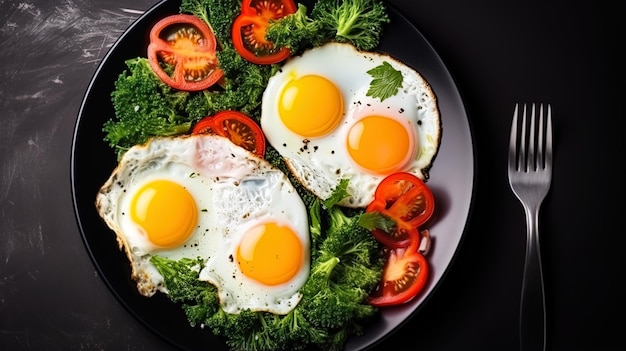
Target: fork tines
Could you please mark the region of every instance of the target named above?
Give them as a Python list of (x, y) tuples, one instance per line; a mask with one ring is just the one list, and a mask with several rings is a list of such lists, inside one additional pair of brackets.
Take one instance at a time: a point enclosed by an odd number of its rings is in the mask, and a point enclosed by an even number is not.
[[(517, 160), (516, 170), (520, 171), (535, 171), (551, 168), (552, 158), (550, 150), (552, 149), (552, 132), (551, 109), (550, 104), (546, 104), (546, 113), (544, 113), (544, 104), (540, 103), (538, 109), (539, 119), (538, 124), (536, 119), (537, 109), (535, 103), (531, 103), (529, 108), (527, 104), (522, 104), (522, 118), (520, 123), (518, 120), (519, 104), (516, 104), (513, 119), (513, 127), (511, 130), (511, 143), (516, 145), (511, 145), (511, 150), (516, 150), (515, 160)], [(517, 133), (518, 127), (521, 127), (521, 133)], [(530, 121), (527, 121), (527, 117), (530, 112)], [(527, 134), (526, 128), (531, 128)], [(543, 151), (548, 149), (548, 152)], [(536, 149), (537, 153), (535, 158)]]

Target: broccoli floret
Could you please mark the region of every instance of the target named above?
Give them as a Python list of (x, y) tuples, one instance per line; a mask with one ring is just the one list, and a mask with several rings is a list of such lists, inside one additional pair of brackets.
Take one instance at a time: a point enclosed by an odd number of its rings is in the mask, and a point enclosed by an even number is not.
[(328, 335), (326, 330), (312, 325), (305, 319), (300, 310), (296, 308), (285, 315), (280, 315), (264, 312), (253, 312), (245, 310), (238, 314), (229, 314), (221, 310), (206, 320), (206, 325), (217, 335), (223, 335), (227, 336), (226, 344), (233, 350), (302, 350), (308, 348), (312, 345), (323, 343), (327, 341)]
[[(243, 310), (236, 314), (226, 313), (221, 307), (217, 312), (207, 318), (204, 325), (209, 328), (216, 335), (226, 336), (228, 338), (227, 343), (240, 343), (243, 338), (244, 341), (246, 336), (253, 333), (260, 323), (260, 314), (249, 310)], [(254, 350), (253, 348), (249, 348), (247, 349)]]
[[(361, 218), (370, 214), (359, 212), (351, 217), (346, 216), (342, 208), (338, 206), (334, 206), (327, 210), (330, 221), (325, 240), (320, 245), (319, 250), (323, 255), (332, 256), (340, 258), (343, 264), (339, 268), (350, 266), (367, 268), (369, 267), (378, 268), (382, 267), (383, 261), (380, 256), (380, 245), (373, 236), (370, 230), (361, 225)], [(379, 280), (380, 269), (374, 269), (374, 272), (362, 272), (365, 274), (374, 273), (379, 276), (373, 278), (374, 282), (367, 282), (371, 285), (355, 284), (368, 290)], [(343, 276), (343, 272), (337, 276)]]
[(184, 110), (189, 96), (188, 92), (178, 91), (163, 83), (155, 74), (146, 58), (134, 58), (126, 61), (127, 69), (121, 73), (115, 83), (115, 88), (111, 94), (112, 103), (117, 119), (108, 120), (103, 126), (103, 130), (106, 134), (104, 140), (108, 142), (110, 146), (117, 149), (119, 156), (133, 145), (145, 143), (150, 137), (159, 135), (166, 136), (175, 135), (187, 132), (191, 126), (191, 122)]
[(298, 8), (296, 12), (288, 15), (278, 20), (271, 22), (266, 32), (266, 39), (278, 47), (287, 47), (290, 51), (292, 55), (299, 55), (306, 49), (322, 44), (327, 39), (323, 35), (324, 33), (319, 31), (319, 22), (315, 21), (307, 16), (307, 7), (302, 4), (298, 4)]
[(266, 33), (266, 38), (277, 46), (283, 46), (289, 48), (293, 55), (298, 55), (308, 48), (318, 46), (328, 41), (349, 42), (357, 48), (363, 50), (371, 50), (377, 47), (380, 41), (384, 25), (390, 22), (386, 7), (381, 0), (318, 0), (313, 7), (310, 15), (307, 14), (307, 8), (303, 5), (299, 5), (297, 11), (278, 20), (271, 22)]
[(210, 25), (209, 10), (209, 4), (213, 2), (213, 0), (182, 0), (179, 9), (180, 13), (192, 14), (200, 18)]
[(199, 280), (199, 271), (203, 264), (203, 260), (199, 258), (197, 259), (183, 258), (177, 261), (158, 256), (152, 256), (150, 260), (155, 266), (159, 272), (163, 277), (168, 296), (173, 302), (181, 302), (184, 310), (191, 325), (193, 326), (201, 324), (211, 315), (215, 314), (219, 309), (219, 300), (217, 296), (217, 290), (213, 285)]
[(194, 15), (202, 19), (207, 23), (214, 33), (220, 46), (227, 42), (231, 42), (231, 30), (232, 22), (236, 16), (240, 13), (241, 5), (241, 0), (182, 0), (181, 4), (179, 8), (180, 12)]
[[(322, 345), (326, 348), (341, 348), (347, 337), (361, 330), (361, 326), (377, 314), (377, 309), (367, 303), (366, 298), (380, 281), (384, 260), (381, 253), (379, 244), (371, 234), (370, 230), (360, 226), (360, 219), (365, 213), (361, 210), (355, 210), (353, 214), (347, 215), (341, 207), (333, 205), (329, 208), (318, 203), (313, 205), (311, 210), (319, 213), (314, 216), (319, 219), (311, 221), (317, 228), (319, 239), (312, 235), (313, 256), (309, 278), (302, 289), (303, 297), (298, 307), (309, 322), (313, 325), (328, 330), (328, 337)], [(340, 194), (346, 190), (341, 186), (334, 192)]]
[(232, 100), (237, 102), (236, 108), (254, 118), (259, 122), (261, 106), (262, 96), (269, 79), (278, 69), (278, 65), (256, 65), (246, 60), (238, 54), (232, 45), (225, 45), (223, 49), (217, 53), (221, 68), (226, 76), (225, 91), (226, 95)]
[(303, 315), (300, 309), (296, 308), (284, 316), (273, 316), (274, 322), (274, 326), (273, 330), (275, 330), (274, 337), (280, 344), (289, 346), (292, 345), (292, 350), (307, 349), (309, 344), (319, 344), (325, 341), (328, 337), (328, 333), (326, 329), (316, 327), (312, 325), (308, 321)]
[(335, 0), (318, 0), (313, 8), (311, 17), (320, 22), (319, 26), (319, 30), (328, 33), (325, 35), (331, 37), (340, 42), (350, 42), (356, 47), (363, 50), (369, 50), (373, 49), (378, 45), (382, 32), (384, 24), (389, 23), (390, 19), (386, 11), (386, 7), (382, 1), (376, 0), (345, 0), (341, 1)]
[(205, 287), (198, 284), (199, 269), (202, 264), (202, 260), (198, 259), (183, 258), (177, 261), (155, 255), (150, 258), (150, 262), (155, 266), (164, 279), (164, 284), (168, 291), (169, 298), (175, 302), (190, 300), (195, 300), (197, 295), (200, 294)]

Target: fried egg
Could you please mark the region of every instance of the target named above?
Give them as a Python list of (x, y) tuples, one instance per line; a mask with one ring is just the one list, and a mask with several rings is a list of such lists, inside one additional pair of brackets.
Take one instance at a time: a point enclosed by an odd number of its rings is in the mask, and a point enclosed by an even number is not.
[(175, 138), (157, 138), (142, 146), (135, 146), (126, 152), (115, 170), (97, 194), (96, 205), (101, 217), (116, 234), (120, 247), (124, 249), (131, 263), (133, 277), (141, 294), (151, 296), (158, 291), (168, 293), (162, 277), (149, 258), (156, 255), (176, 260), (183, 258), (202, 258), (206, 265), (198, 267), (200, 278), (217, 286), (221, 307), (228, 313), (237, 313), (245, 309), (285, 314), (296, 306), (301, 297), (298, 291), (308, 277), (310, 251), (307, 211), (302, 201), (284, 173), (272, 167), (269, 163), (222, 137), (211, 135), (195, 135)]
[[(441, 132), (441, 124), (436, 97), (429, 84), (418, 72), (394, 58), (383, 54), (359, 51), (349, 44), (331, 43), (307, 51), (300, 56), (291, 58), (269, 81), (262, 100), (261, 125), (268, 141), (282, 156), (295, 176), (310, 190), (322, 199), (328, 198), (342, 179), (349, 179), (348, 197), (339, 204), (351, 207), (363, 207), (371, 202), (377, 185), (385, 176), (398, 171), (411, 172), (423, 180), (428, 179), (428, 171), (438, 150)], [(386, 62), (402, 74), (402, 84), (396, 94), (383, 100), (367, 95), (373, 78), (368, 71)]]

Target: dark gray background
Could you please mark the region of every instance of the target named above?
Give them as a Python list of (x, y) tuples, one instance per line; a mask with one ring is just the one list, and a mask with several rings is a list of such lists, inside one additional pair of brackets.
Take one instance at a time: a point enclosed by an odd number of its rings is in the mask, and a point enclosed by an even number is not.
[[(435, 47), (453, 75), (465, 100), (475, 139), (477, 176), (476, 198), (463, 244), (443, 284), (417, 315), (375, 350), (517, 350), (518, 305), (525, 240), (523, 209), (509, 190), (506, 175), (506, 151), (511, 115), (515, 102), (543, 101), (553, 104), (556, 152), (553, 186), (542, 208), (541, 228), (548, 310), (548, 350), (620, 350), (626, 347), (624, 313), (624, 190), (624, 106), (625, 56), (624, 11), (619, 1), (474, 1), (452, 0), (425, 1), (399, 0), (388, 1), (406, 15)], [(114, 0), (0, 1), (0, 350), (149, 350), (174, 348), (131, 316), (104, 285), (82, 242), (73, 212), (70, 187), (70, 155), (73, 130), (83, 94), (101, 59), (122, 32), (156, 1)]]

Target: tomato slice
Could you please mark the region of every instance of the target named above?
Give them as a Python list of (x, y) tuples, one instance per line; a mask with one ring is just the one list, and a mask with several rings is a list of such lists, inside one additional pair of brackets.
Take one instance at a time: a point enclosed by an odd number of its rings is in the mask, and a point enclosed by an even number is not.
[(415, 240), (419, 245), (419, 227), (431, 217), (434, 211), (434, 197), (431, 191), (421, 179), (411, 173), (403, 172), (398, 172), (388, 176), (381, 181), (375, 192), (374, 199), (365, 210), (369, 212), (377, 211), (389, 217), (395, 221), (396, 225), (390, 233), (376, 229), (371, 232), (384, 245), (394, 248), (406, 247)]
[(279, 19), (289, 14), (295, 13), (297, 8), (293, 0), (243, 0), (242, 4), (241, 13), (234, 19), (232, 30), (232, 38), (235, 48), (240, 55), (247, 60), (253, 63), (260, 64), (271, 64), (280, 62), (286, 59), (290, 54), (290, 50), (284, 47), (279, 48), (275, 47), (273, 43), (265, 39), (265, 37), (270, 21)]
[(367, 300), (371, 305), (379, 307), (396, 305), (408, 302), (418, 295), (422, 290), (426, 284), (429, 276), (429, 266), (425, 257), (418, 251), (416, 242), (413, 242), (409, 247), (390, 249), (388, 258), (383, 271), (381, 283), (378, 288)]
[(228, 138), (235, 144), (242, 147), (251, 152), (261, 157), (264, 157), (265, 151), (265, 140), (264, 135), (259, 125), (252, 119), (248, 116), (238, 111), (226, 110), (204, 118), (195, 124), (192, 130), (192, 134), (201, 134), (206, 133), (219, 135)]
[[(173, 88), (186, 91), (197, 91), (207, 89), (222, 78), (223, 72), (219, 69), (216, 51), (216, 37), (205, 21), (195, 16), (184, 14), (178, 14), (166, 17), (157, 22), (150, 31), (150, 42), (148, 46), (148, 59), (153, 70), (162, 81)], [(174, 67), (172, 74), (166, 71), (161, 63), (165, 63)]]

